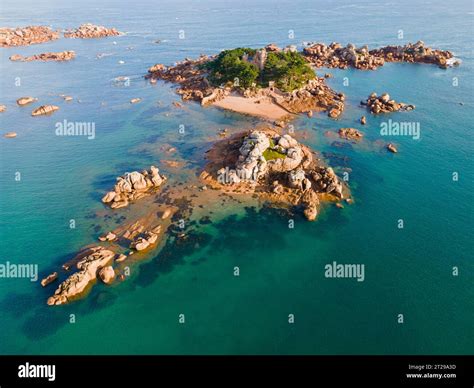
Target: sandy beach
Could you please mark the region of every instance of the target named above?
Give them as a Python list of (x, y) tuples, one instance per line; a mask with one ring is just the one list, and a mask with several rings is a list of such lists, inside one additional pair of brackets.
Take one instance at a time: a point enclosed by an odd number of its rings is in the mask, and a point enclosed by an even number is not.
[(291, 114), (291, 113), (274, 103), (269, 98), (259, 97), (253, 97), (247, 98), (235, 95), (230, 95), (222, 99), (211, 104), (213, 106), (229, 110), (240, 113), (253, 115), (265, 118), (271, 120), (279, 120)]

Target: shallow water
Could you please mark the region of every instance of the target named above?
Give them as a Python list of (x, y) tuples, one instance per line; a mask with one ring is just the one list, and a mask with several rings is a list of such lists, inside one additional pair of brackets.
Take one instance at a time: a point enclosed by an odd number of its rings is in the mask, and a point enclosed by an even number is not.
[[(38, 263), (41, 276), (59, 266), (70, 255), (116, 223), (114, 219), (103, 220), (104, 208), (99, 199), (122, 172), (158, 164), (166, 174), (185, 180), (187, 171), (176, 172), (160, 165), (162, 144), (171, 144), (193, 169), (203, 165), (201, 156), (221, 128), (248, 128), (260, 124), (260, 120), (187, 102), (182, 110), (170, 105), (179, 99), (170, 84), (151, 85), (141, 78), (149, 66), (239, 46), (259, 47), (271, 42), (281, 45), (318, 41), (377, 45), (400, 44), (421, 39), (431, 46), (451, 50), (464, 61), (459, 68), (443, 70), (431, 65), (388, 64), (374, 72), (330, 70), (329, 85), (348, 96), (343, 118), (336, 123), (321, 113), (295, 120), (295, 131), (308, 133), (306, 143), (321, 152), (340, 174), (342, 166), (352, 169), (349, 182), (356, 203), (343, 209), (327, 207), (316, 223), (308, 223), (300, 215), (269, 209), (215, 206), (213, 223), (193, 225), (189, 240), (179, 244), (170, 239), (163, 249), (142, 265), (133, 267), (130, 280), (111, 287), (97, 285), (86, 300), (61, 308), (48, 308), (44, 302), (52, 291), (26, 279), (0, 279), (0, 353), (79, 354), (223, 354), (386, 354), (471, 353), (473, 348), (474, 298), (472, 253), (473, 190), (472, 147), (473, 71), (472, 42), (472, 5), (469, 1), (444, 2), (337, 2), (330, 6), (320, 1), (272, 2), (265, 0), (236, 2), (141, 2), (87, 2), (80, 3), (7, 1), (2, 4), (1, 25), (51, 24), (55, 28), (70, 28), (87, 21), (117, 28), (128, 35), (96, 40), (58, 40), (43, 45), (1, 50), (1, 101), (8, 109), (0, 115), (0, 132), (17, 131), (17, 139), (1, 139), (0, 262)], [(387, 117), (371, 117), (357, 104), (371, 92), (389, 92), (396, 100), (416, 104), (416, 111), (391, 114), (392, 121), (420, 122), (421, 140), (405, 137), (381, 138), (380, 125)], [(347, 126), (358, 126), (357, 120), (365, 113), (368, 117), (364, 143), (337, 149), (325, 132)], [(7, 56), (74, 49), (78, 57), (70, 63), (11, 63)], [(55, 136), (55, 123), (61, 120), (95, 122), (96, 139)], [(365, 280), (324, 278), (324, 266), (331, 262), (365, 264)], [(32, 107), (17, 107), (14, 100), (27, 94), (61, 107), (52, 117), (30, 117)], [(392, 156), (381, 147), (390, 140), (398, 145), (399, 153)], [(130, 76), (130, 86), (114, 86), (114, 77)], [(138, 210), (130, 208), (115, 212), (132, 219)], [(60, 93), (74, 96), (73, 102), (63, 102)], [(128, 104), (133, 97), (143, 98), (139, 105)], [(460, 181), (452, 182), (452, 171), (459, 172)], [(404, 314), (405, 324), (397, 324), (397, 314)], [(295, 229), (288, 229), (288, 218), (295, 219)], [(452, 266), (459, 266), (459, 276), (452, 277)], [(405, 229), (397, 229), (397, 220), (404, 219)], [(178, 324), (178, 314), (185, 314), (185, 324)], [(295, 314), (295, 324), (288, 324), (288, 314)], [(69, 324), (70, 314), (75, 314), (77, 323)], [(240, 276), (234, 276), (234, 266), (240, 267)], [(185, 136), (178, 133), (180, 125), (185, 126)], [(185, 39), (178, 39), (180, 29), (185, 31)], [(21, 173), (21, 181), (14, 181), (16, 171)], [(97, 53), (112, 54), (96, 60)], [(396, 39), (401, 28), (405, 39)], [(289, 30), (294, 30), (295, 39), (289, 39)], [(77, 228), (68, 228), (72, 218)]]

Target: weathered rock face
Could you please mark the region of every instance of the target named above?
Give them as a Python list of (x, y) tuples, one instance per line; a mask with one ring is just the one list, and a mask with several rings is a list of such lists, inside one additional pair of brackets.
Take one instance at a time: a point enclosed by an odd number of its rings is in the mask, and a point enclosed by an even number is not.
[(79, 38), (84, 39), (95, 38), (99, 38), (111, 36), (117, 36), (123, 34), (114, 28), (107, 28), (103, 26), (94, 25), (89, 23), (80, 26), (76, 29), (71, 30), (67, 30), (64, 34), (64, 38)]
[(347, 140), (361, 140), (363, 137), (363, 133), (354, 128), (340, 128), (338, 132), (340, 137)]
[[(339, 200), (343, 198), (343, 186), (332, 169), (324, 167), (315, 161), (310, 150), (288, 134), (281, 135), (272, 130), (249, 131), (245, 136), (237, 133), (227, 141), (222, 141), (222, 148), (216, 145), (208, 154), (208, 158), (215, 160), (206, 167), (212, 173), (203, 172), (200, 177), (215, 188), (228, 189), (235, 192), (255, 194), (274, 202), (295, 205), (303, 205), (304, 213), (308, 220), (314, 220), (318, 213), (319, 195), (324, 195), (325, 199)], [(218, 168), (219, 153), (224, 154), (224, 167)]]
[(366, 101), (361, 101), (361, 105), (366, 105), (370, 109), (371, 113), (376, 114), (387, 113), (399, 111), (409, 111), (415, 109), (414, 105), (398, 102), (397, 102), (389, 97), (391, 96), (387, 93), (382, 94), (382, 95), (378, 97), (376, 93), (372, 93), (367, 99)]
[(59, 110), (59, 107), (54, 105), (43, 105), (33, 110), (31, 115), (34, 116), (47, 115), (51, 114), (56, 111)]
[(99, 268), (98, 275), (99, 277), (104, 284), (112, 284), (115, 279), (115, 272), (112, 266), (109, 265), (100, 269)]
[(425, 46), (423, 42), (420, 41), (414, 44), (409, 43), (404, 46), (389, 46), (383, 47), (369, 51), (368, 46), (363, 46), (359, 48), (350, 43), (344, 47), (338, 43), (332, 43), (329, 45), (322, 43), (315, 43), (304, 49), (303, 53), (312, 64), (317, 67), (325, 67), (345, 69), (349, 67), (365, 70), (374, 70), (388, 62), (432, 63), (444, 68), (459, 64), (459, 61), (455, 59), (450, 51), (436, 50)]
[(59, 305), (67, 303), (74, 299), (80, 297), (97, 278), (99, 269), (108, 266), (113, 260), (115, 253), (112, 251), (99, 246), (88, 249), (84, 254), (84, 257), (77, 262), (77, 267), (78, 271), (70, 276), (63, 282), (59, 286), (55, 292), (55, 294), (48, 299), (47, 304), (50, 305)]
[(59, 33), (46, 26), (29, 26), (22, 28), (0, 28), (0, 47), (4, 47), (25, 46), (33, 44), (38, 44), (54, 40), (59, 38)]
[(102, 198), (102, 202), (109, 204), (113, 208), (119, 208), (128, 206), (129, 202), (135, 200), (142, 198), (152, 192), (152, 190), (158, 188), (164, 182), (166, 178), (160, 175), (158, 167), (151, 166), (149, 171), (144, 169), (141, 173), (136, 171), (130, 173), (126, 173), (122, 176), (117, 178), (117, 183), (115, 184), (114, 191), (110, 191)]
[(71, 60), (75, 58), (75, 51), (64, 51), (62, 52), (51, 52), (43, 53), (31, 56), (26, 56), (26, 57), (17, 54), (13, 55), (9, 58), (12, 61), (20, 61), (24, 62), (37, 61), (67, 61)]
[(33, 97), (22, 97), (17, 100), (17, 104), (20, 106), (22, 106), (38, 101), (38, 99)]

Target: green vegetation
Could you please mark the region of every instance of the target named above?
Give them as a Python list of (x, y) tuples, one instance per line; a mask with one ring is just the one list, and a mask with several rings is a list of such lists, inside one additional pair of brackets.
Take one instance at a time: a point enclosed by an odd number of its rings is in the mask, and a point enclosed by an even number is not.
[[(256, 64), (252, 63), (252, 59), (256, 55), (257, 50), (249, 48), (235, 48), (237, 49), (223, 51), (212, 61), (204, 65), (209, 74), (209, 81), (216, 86), (230, 82), (235, 86), (245, 89), (250, 87), (254, 84), (260, 87), (267, 87), (270, 81), (274, 81), (276, 87), (283, 91), (291, 91), (301, 87), (309, 80), (315, 78), (315, 74), (302, 55), (296, 52), (268, 52), (264, 67), (260, 72)], [(238, 79), (238, 86), (233, 83)]]
[(279, 158), (283, 159), (287, 156), (285, 154), (280, 152), (277, 150), (271, 148), (267, 148), (262, 154), (266, 161), (268, 161)]
[(245, 88), (252, 86), (256, 81), (259, 74), (259, 70), (257, 66), (248, 62), (243, 59), (244, 55), (251, 57), (255, 56), (256, 50), (249, 48), (237, 48), (232, 50), (224, 50), (218, 55), (216, 59), (206, 65), (206, 67), (209, 72), (209, 80), (212, 84), (217, 85), (229, 82), (235, 83), (234, 82), (237, 77), (240, 87)]
[(315, 78), (315, 74), (302, 55), (296, 52), (269, 52), (267, 58), (263, 71), (262, 78), (264, 84), (267, 85), (269, 81), (274, 81), (277, 88), (284, 91), (291, 91), (300, 88), (309, 80)]

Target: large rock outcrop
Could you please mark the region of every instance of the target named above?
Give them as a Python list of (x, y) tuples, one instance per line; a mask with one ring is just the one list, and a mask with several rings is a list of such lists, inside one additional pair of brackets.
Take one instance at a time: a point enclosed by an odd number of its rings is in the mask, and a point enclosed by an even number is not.
[(27, 46), (27, 45), (44, 43), (59, 38), (59, 32), (53, 31), (50, 27), (44, 26), (29, 26), (21, 28), (0, 28), (0, 47), (4, 47)]
[(76, 265), (78, 271), (71, 275), (63, 282), (59, 286), (53, 295), (47, 301), (47, 305), (59, 305), (67, 303), (78, 298), (88, 290), (88, 289), (97, 278), (100, 269), (109, 265), (112, 263), (115, 256), (114, 252), (98, 245), (97, 247), (89, 248), (82, 256)]
[(102, 199), (102, 202), (108, 204), (114, 209), (128, 206), (129, 202), (132, 201), (137, 200), (151, 193), (155, 189), (162, 185), (162, 184), (167, 178), (159, 174), (159, 170), (156, 166), (151, 166), (149, 171), (144, 169), (141, 173), (136, 171), (126, 173), (122, 176), (118, 177), (113, 191), (108, 192)]

